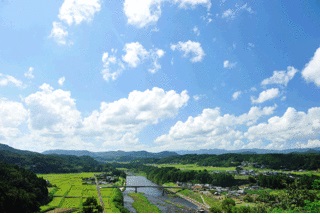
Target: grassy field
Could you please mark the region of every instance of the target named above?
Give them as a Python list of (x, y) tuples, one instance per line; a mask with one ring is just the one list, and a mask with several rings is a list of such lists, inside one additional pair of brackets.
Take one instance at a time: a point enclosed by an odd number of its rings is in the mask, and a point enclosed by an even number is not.
[[(49, 210), (58, 209), (56, 208), (63, 209), (71, 209), (75, 212), (82, 210), (82, 202), (86, 200), (87, 197), (95, 197), (99, 203), (97, 190), (96, 185), (92, 185), (82, 184), (82, 178), (88, 178), (93, 177), (95, 173), (89, 172), (91, 173), (81, 173), (59, 174), (39, 174), (38, 177), (42, 177), (47, 180), (56, 187), (52, 187), (48, 188), (49, 192), (53, 193), (53, 200), (48, 204), (41, 207), (41, 212), (45, 212)], [(120, 212), (107, 202), (108, 206), (113, 208), (109, 209), (105, 209), (106, 212)], [(112, 197), (112, 195), (107, 195), (110, 193), (104, 193), (103, 197), (107, 198), (108, 197)]]
[(177, 168), (181, 170), (202, 170), (206, 169), (208, 171), (228, 171), (235, 170), (235, 167), (221, 167), (203, 166), (199, 166), (195, 164), (157, 164), (153, 166), (162, 167), (173, 167)]
[(132, 205), (138, 214), (139, 213), (160, 213), (160, 211), (158, 207), (153, 204), (151, 204), (148, 200), (143, 194), (144, 193), (129, 193), (129, 196), (133, 198), (134, 201)]
[(111, 188), (104, 188), (106, 189), (101, 189), (100, 191), (105, 208), (105, 212), (110, 213), (118, 213), (120, 212), (118, 208), (115, 206), (113, 202), (112, 202), (116, 193), (114, 192), (119, 190)]

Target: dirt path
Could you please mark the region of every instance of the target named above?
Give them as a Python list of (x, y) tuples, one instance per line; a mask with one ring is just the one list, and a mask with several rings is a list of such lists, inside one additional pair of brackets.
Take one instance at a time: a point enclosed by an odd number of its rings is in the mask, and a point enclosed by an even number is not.
[(175, 194), (184, 199), (194, 204), (199, 207), (203, 208), (206, 212), (209, 212), (209, 208), (210, 208), (205, 202), (202, 196), (201, 195), (202, 200), (204, 203), (205, 204), (199, 203), (199, 202), (195, 200), (180, 193), (176, 192), (174, 192), (171, 190), (167, 189), (167, 191), (173, 192)]
[(202, 195), (200, 193), (201, 200), (202, 198), (203, 203), (207, 208), (208, 210), (210, 207), (205, 201)]
[(97, 177), (95, 177), (96, 186), (99, 199), (100, 203), (101, 207), (102, 205), (103, 211), (104, 213), (104, 202), (103, 202), (101, 194), (99, 185)]

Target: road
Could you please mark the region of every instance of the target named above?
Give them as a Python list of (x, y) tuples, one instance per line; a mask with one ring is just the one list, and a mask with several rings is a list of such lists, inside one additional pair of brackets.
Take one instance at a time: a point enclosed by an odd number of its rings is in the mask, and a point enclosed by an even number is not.
[(96, 188), (97, 190), (100, 203), (101, 207), (102, 205), (103, 211), (104, 213), (104, 202), (103, 202), (101, 194), (99, 185), (97, 177), (95, 177)]

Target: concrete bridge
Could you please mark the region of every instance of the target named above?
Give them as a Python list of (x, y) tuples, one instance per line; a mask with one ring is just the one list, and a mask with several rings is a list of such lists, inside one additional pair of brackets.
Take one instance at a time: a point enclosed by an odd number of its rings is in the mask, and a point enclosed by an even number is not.
[(157, 188), (162, 190), (162, 194), (163, 196), (165, 192), (164, 190), (169, 188), (172, 189), (174, 188), (179, 189), (189, 189), (185, 187), (169, 186), (151, 186), (135, 185), (127, 185), (125, 186), (100, 186), (100, 188), (133, 188), (135, 189), (135, 193), (139, 192), (138, 191), (138, 188)]

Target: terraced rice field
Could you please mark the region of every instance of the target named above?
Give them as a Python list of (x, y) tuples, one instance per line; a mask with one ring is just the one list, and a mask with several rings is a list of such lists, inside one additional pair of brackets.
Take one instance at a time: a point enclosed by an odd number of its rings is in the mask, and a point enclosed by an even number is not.
[[(48, 204), (41, 207), (41, 211), (44, 212), (50, 210), (60, 208), (58, 209), (71, 208), (75, 209), (81, 212), (82, 206), (82, 202), (86, 200), (87, 197), (95, 197), (99, 203), (97, 190), (95, 185), (82, 184), (82, 178), (87, 178), (94, 177), (94, 173), (73, 173), (69, 174), (42, 174), (37, 176), (42, 177), (50, 182), (53, 186), (57, 186), (48, 188), (49, 193), (53, 193), (53, 200)], [(111, 197), (107, 192), (103, 193), (107, 203), (112, 204), (106, 199)], [(110, 209), (110, 212), (114, 212), (117, 210)], [(112, 194), (112, 192), (109, 193)]]

